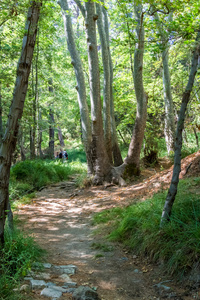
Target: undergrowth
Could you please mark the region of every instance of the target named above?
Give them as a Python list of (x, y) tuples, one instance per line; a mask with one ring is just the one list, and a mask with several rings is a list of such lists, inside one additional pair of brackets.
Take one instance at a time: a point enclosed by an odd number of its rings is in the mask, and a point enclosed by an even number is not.
[(41, 187), (49, 185), (49, 184), (59, 182), (67, 179), (75, 174), (86, 174), (86, 164), (79, 161), (63, 162), (59, 160), (41, 160), (30, 160), (22, 161), (18, 163), (11, 168), (10, 185), (10, 192), (9, 190), (10, 199), (16, 199), (34, 191), (39, 190)]
[(26, 275), (31, 268), (32, 264), (40, 259), (45, 253), (34, 241), (32, 237), (27, 236), (16, 230), (11, 234), (6, 227), (5, 232), (5, 244), (3, 249), (1, 250), (0, 255), (0, 299), (6, 299), (11, 300), (22, 299), (20, 293), (14, 292), (13, 289), (19, 287), (20, 278)]
[(94, 219), (94, 223), (98, 224), (102, 223), (109, 226), (110, 233), (108, 237), (111, 240), (116, 240), (123, 243), (138, 255), (146, 256), (153, 262), (161, 263), (166, 273), (180, 276), (187, 274), (200, 259), (200, 209), (199, 194), (200, 178), (195, 178), (183, 180), (179, 183), (179, 187), (172, 213), (171, 220), (162, 230), (159, 227), (162, 211), (167, 191), (160, 193), (154, 195), (152, 199), (137, 203), (125, 208), (116, 208), (104, 211), (95, 215)]

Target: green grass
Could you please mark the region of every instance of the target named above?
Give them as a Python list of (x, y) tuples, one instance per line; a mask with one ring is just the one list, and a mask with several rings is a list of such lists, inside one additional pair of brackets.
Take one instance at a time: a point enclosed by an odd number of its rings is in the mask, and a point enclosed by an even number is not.
[(200, 191), (200, 178), (194, 178), (192, 179), (182, 180), (179, 185), (179, 190), (174, 204), (171, 218), (171, 222), (166, 225), (162, 230), (159, 227), (161, 215), (167, 192), (155, 194), (153, 198), (130, 206), (125, 208), (117, 208), (110, 210), (106, 210), (94, 216), (94, 223), (102, 224), (110, 226), (110, 233), (108, 237), (110, 240), (119, 241), (127, 246), (137, 254), (142, 256), (146, 256), (153, 262), (162, 262), (164, 268), (167, 273), (181, 276), (187, 274), (200, 259), (200, 203), (199, 199)]
[(6, 226), (5, 235), (5, 245), (0, 254), (0, 289), (1, 293), (0, 295), (0, 299), (21, 299), (20, 293), (14, 293), (13, 290), (14, 288), (18, 287), (21, 277), (26, 275), (31, 268), (32, 264), (40, 259), (46, 253), (42, 249), (37, 246), (32, 237), (23, 234), (18, 231), (20, 230), (15, 230), (13, 234), (10, 234)]
[(60, 182), (61, 181), (66, 180), (71, 176), (78, 174), (82, 175), (83, 177), (86, 176), (87, 168), (86, 163), (81, 162), (79, 161), (63, 162), (59, 160), (41, 160), (28, 160), (18, 163), (11, 168), (10, 184), (10, 188), (9, 192), (11, 200), (20, 198), (27, 194), (40, 189), (41, 187), (46, 186), (52, 183)]

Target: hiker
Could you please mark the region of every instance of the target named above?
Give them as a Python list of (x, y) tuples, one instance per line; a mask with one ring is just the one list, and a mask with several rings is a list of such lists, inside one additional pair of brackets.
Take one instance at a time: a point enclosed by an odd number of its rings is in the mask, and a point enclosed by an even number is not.
[(58, 158), (61, 159), (63, 158), (63, 153), (61, 148), (60, 150), (60, 154), (59, 152)]
[(64, 160), (68, 159), (68, 155), (65, 149), (63, 152), (63, 160), (66, 161)]

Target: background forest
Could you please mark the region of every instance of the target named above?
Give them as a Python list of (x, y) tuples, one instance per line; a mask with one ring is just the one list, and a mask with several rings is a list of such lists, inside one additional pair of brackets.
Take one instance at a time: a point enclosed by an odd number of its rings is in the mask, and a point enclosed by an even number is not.
[[(7, 213), (12, 228), (12, 215), (9, 201), (38, 190), (49, 183), (63, 180), (76, 173), (80, 175), (77, 184), (82, 185), (86, 183), (101, 184), (105, 181), (121, 185), (131, 181), (145, 168), (156, 168), (161, 171), (164, 167), (160, 162), (161, 157), (173, 164), (175, 155), (174, 181), (176, 186), (168, 193), (161, 221), (170, 217), (171, 211), (167, 204), (172, 206), (176, 196), (180, 170), (180, 159), (199, 150), (200, 124), (199, 112), (200, 108), (199, 70), (200, 44), (200, 10), (198, 0), (167, 1), (131, 1), (127, 0), (113, 1), (82, 2), (78, 0), (42, 1), (11, 1), (3, 0), (0, 4), (0, 189), (0, 245), (4, 246), (4, 230)], [(69, 160), (64, 164), (56, 158), (60, 149), (68, 151)], [(125, 234), (134, 226), (127, 217)], [(123, 226), (119, 225), (118, 238), (122, 239)], [(140, 212), (132, 212), (141, 215), (146, 211), (142, 208)], [(173, 199), (169, 199), (169, 194), (173, 194)]]
[[(76, 80), (73, 67), (65, 38), (63, 21), (60, 6), (53, 2), (44, 1), (40, 17), (36, 43), (23, 115), (20, 125), (17, 147), (14, 156), (14, 162), (21, 159), (47, 156), (49, 145), (49, 130), (51, 126), (55, 133), (54, 141), (55, 145), (54, 153), (61, 148), (59, 138), (62, 133), (67, 149), (81, 144), (81, 130), (80, 115), (77, 100)], [(166, 116), (164, 100), (162, 52), (165, 46), (159, 27), (168, 35), (168, 61), (171, 80), (171, 90), (174, 108), (174, 118), (176, 123), (182, 96), (187, 82), (190, 69), (193, 43), (199, 23), (199, 10), (197, 2), (192, 1), (192, 5), (187, 2), (180, 2), (173, 1), (173, 20), (169, 21), (167, 8), (160, 4), (159, 21), (150, 13), (149, 3), (144, 3), (145, 50), (143, 71), (144, 89), (148, 95), (147, 120), (144, 142), (143, 152), (147, 153), (153, 149), (163, 156), (166, 152), (164, 137), (164, 124)], [(113, 86), (115, 109), (115, 116), (119, 145), (127, 148), (130, 142), (135, 121), (137, 106), (132, 73), (134, 52), (136, 40), (135, 31), (136, 22), (133, 15), (133, 3), (125, 2), (105, 3), (109, 15), (110, 37), (109, 41), (113, 64)], [(24, 1), (15, 3), (3, 1), (1, 5), (1, 45), (0, 52), (1, 58), (0, 62), (1, 66), (0, 82), (1, 90), (1, 138), (4, 133), (16, 77), (16, 69), (21, 49), (21, 43), (24, 33), (24, 27), (27, 5)], [(198, 142), (199, 113), (199, 96), (198, 77), (197, 75), (187, 114), (184, 135), (185, 144), (195, 149)], [(81, 57), (86, 84), (89, 78), (87, 51), (84, 20), (76, 4), (71, 0), (70, 5), (70, 15), (73, 23), (76, 45)], [(101, 43), (98, 38), (99, 66), (101, 77), (101, 87), (103, 90), (103, 68), (101, 54)], [(90, 108), (89, 88), (87, 83), (87, 103)]]

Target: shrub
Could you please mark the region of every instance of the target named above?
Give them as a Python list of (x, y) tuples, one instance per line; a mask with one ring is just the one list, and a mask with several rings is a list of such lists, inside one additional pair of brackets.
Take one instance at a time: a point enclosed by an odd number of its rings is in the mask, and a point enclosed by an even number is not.
[[(18, 285), (19, 280), (22, 276), (26, 275), (31, 268), (33, 262), (37, 261), (43, 256), (45, 252), (40, 248), (36, 244), (32, 238), (33, 237), (26, 236), (21, 233), (16, 229), (11, 236), (6, 227), (5, 234), (5, 247), (1, 250), (0, 261), (0, 281), (1, 299), (11, 299), (13, 292), (13, 288)], [(16, 295), (16, 297), (12, 299), (18, 299)]]

